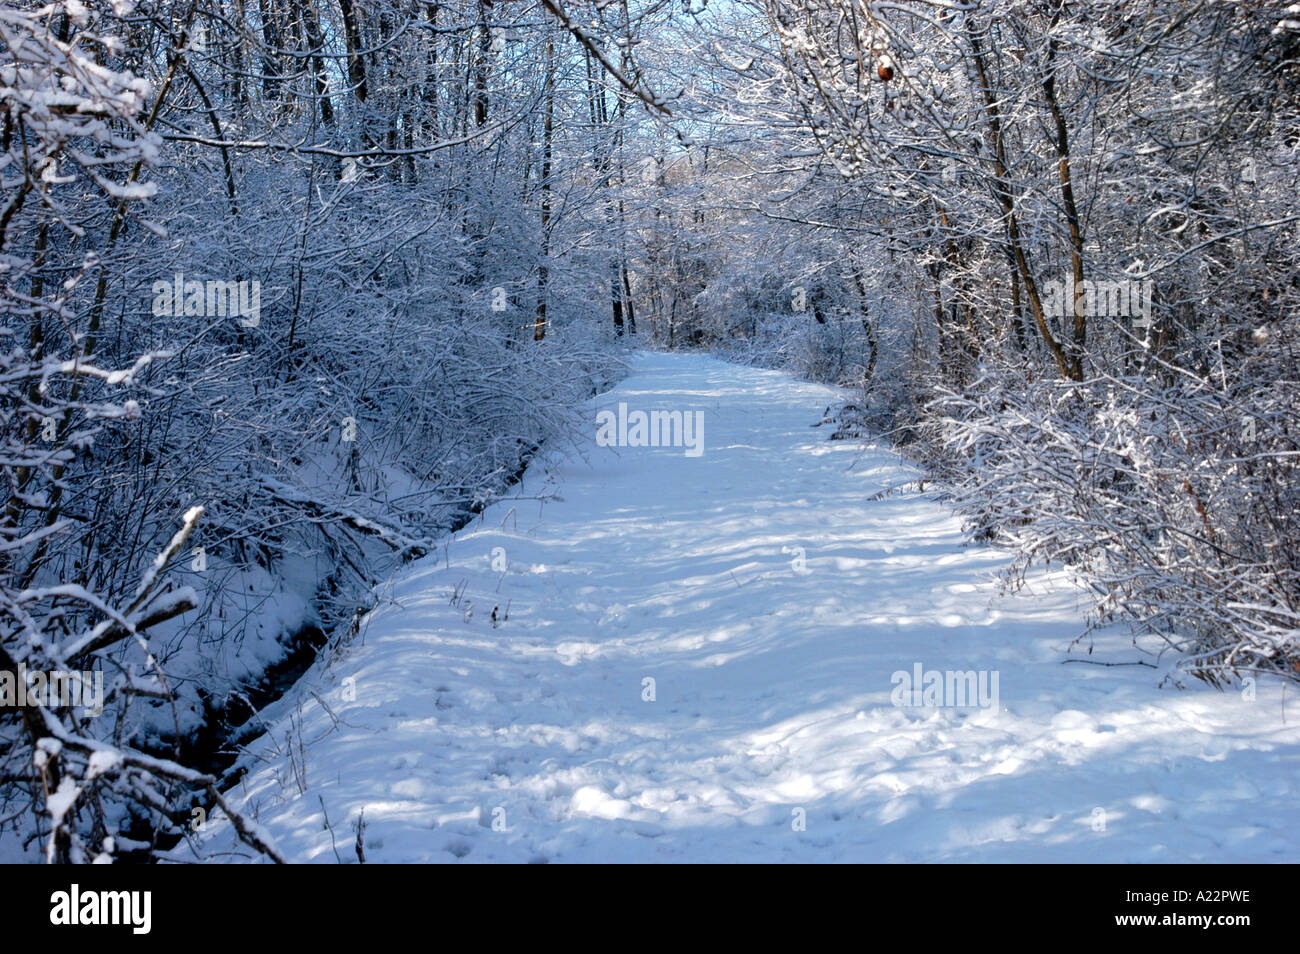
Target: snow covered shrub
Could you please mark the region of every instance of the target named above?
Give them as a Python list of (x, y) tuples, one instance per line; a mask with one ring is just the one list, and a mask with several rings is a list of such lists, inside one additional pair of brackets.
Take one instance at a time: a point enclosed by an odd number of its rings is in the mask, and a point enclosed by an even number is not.
[[(1095, 597), (1095, 621), (1127, 619), (1183, 654), (1179, 666), (1212, 684), (1262, 671), (1300, 681), (1300, 383), (1287, 373), (1260, 379), (1257, 386), (1229, 392), (1212, 382), (1181, 375), (1165, 387), (1144, 376), (1026, 380), (1021, 370), (987, 368), (968, 396), (950, 392), (936, 400), (923, 430), (934, 467), (944, 476), (979, 534), (1010, 547), (1018, 557), (1011, 576), (1036, 561), (1063, 562), (1075, 567)], [(1294, 321), (1287, 330), (1275, 327), (1251, 362), (1278, 372), (1297, 357)]]
[[(519, 159), (525, 191), (535, 207), (536, 165), (529, 126), (500, 135), (464, 112), (458, 69), (409, 70), (433, 52), (418, 31), (396, 37), (373, 65), (369, 90), (339, 91), (310, 71), (290, 76), (278, 62), (284, 43), (308, 43), (303, 29), (346, 51), (351, 29), (383, 33), (384, 22), (342, 23), (332, 7), (313, 5), (277, 24), (285, 10), (230, 10), (221, 3), (105, 3), (14, 12), (6, 23), (47, 30), (52, 49), (101, 50), (78, 61), (94, 94), (121, 100), (93, 136), (59, 162), (81, 163), (101, 192), (80, 188), (64, 168), (27, 153), (34, 170), (9, 206), (8, 236), (30, 269), (13, 287), (36, 297), (81, 268), (85, 247), (98, 255), (88, 279), (63, 289), (65, 322), (105, 367), (132, 367), (140, 352), (170, 355), (133, 376), (145, 414), (128, 428), (103, 429), (61, 477), (61, 506), (78, 517), (42, 556), (51, 572), (75, 576), (112, 606), (131, 601), (138, 578), (173, 535), (177, 516), (200, 504), (205, 513), (169, 573), (197, 596), (199, 611), (155, 626), (150, 650), (171, 676), (175, 699), (137, 710), (136, 741), (160, 752), (223, 720), (228, 705), (298, 647), (299, 637), (350, 619), (376, 583), (506, 489), (541, 442), (566, 438), (575, 406), (618, 374), (610, 330), (588, 325), (593, 284), (568, 255), (551, 256), (547, 340), (533, 341), (539, 223), (504, 169)], [(492, 110), (529, 106), (541, 61), (535, 56), (491, 77)], [(256, 287), (256, 314), (235, 314), (212, 287)], [(417, 106), (421, 139), (402, 145), (374, 131), (400, 116), (409, 136)], [(558, 246), (591, 244), (568, 223), (551, 226)], [(153, 195), (146, 215), (125, 215), (121, 202)], [(17, 340), (49, 335), (49, 321), (14, 329)], [(97, 118), (68, 98), (50, 115)], [(158, 307), (158, 290), (180, 282), (183, 300)], [(556, 181), (574, 164), (560, 142), (553, 163)], [(474, 52), (449, 34), (438, 42), (465, 56)], [(249, 59), (261, 59), (261, 83), (246, 76)], [(33, 53), (15, 38), (9, 50), (17, 59)], [(440, 16), (478, 15), (472, 4)], [(32, 143), (9, 139), (12, 157)]]
[[(178, 751), (219, 763), (218, 743), (276, 668), (370, 600), (374, 585), (509, 488), (540, 444), (568, 437), (578, 404), (619, 375), (614, 328), (590, 320), (612, 298), (606, 239), (614, 207), (607, 195), (575, 212), (565, 186), (589, 168), (588, 148), (562, 128), (588, 106), (541, 44), (482, 49), (481, 6), (449, 3), (425, 13), (451, 29), (405, 31), (400, 4), (379, 0), (362, 21), (326, 4), (251, 7), (211, 2), (72, 1), (0, 11), (1, 239), (4, 297), (5, 557), (7, 663), (41, 672), (73, 663), (106, 678), (112, 717), (47, 727), (0, 712), (8, 748), (0, 776), (6, 829), (28, 853), (39, 835), (57, 860), (93, 857), (110, 835), (119, 850), (169, 843), (185, 835), (191, 796), (210, 807), (216, 779), (175, 766)], [(540, 157), (535, 94), (548, 74), (561, 89), (552, 110), (559, 128)], [(100, 625), (105, 618), (123, 631), (66, 659), (64, 643)], [(84, 763), (106, 732), (126, 761)], [(42, 799), (65, 777), (75, 788), (52, 815)], [(364, 61), (347, 54), (361, 47), (379, 50)], [(354, 85), (338, 85), (337, 62)]]
[[(1013, 546), (1021, 567), (1036, 559), (1070, 562), (1097, 594), (1097, 620), (1124, 617), (1167, 640), (1191, 672), (1214, 683), (1251, 671), (1297, 678), (1297, 557), (1295, 324), (1300, 290), (1294, 198), (1300, 181), (1298, 26), (1281, 5), (1248, 3), (1192, 7), (1176, 2), (1042, 4), (1019, 0), (941, 11), (934, 19), (848, 0), (754, 0), (773, 28), (779, 60), (762, 40), (743, 43), (745, 69), (719, 63), (741, 103), (755, 103), (777, 130), (801, 129), (816, 158), (795, 176), (766, 143), (755, 145), (751, 169), (766, 161), (781, 197), (769, 216), (803, 227), (802, 275), (845, 262), (861, 287), (882, 285), (908, 305), (869, 308), (882, 352), (872, 392), (873, 418), (948, 481), (979, 535)], [(834, 374), (835, 343), (811, 327), (797, 327), (807, 369)], [(777, 76), (795, 108), (768, 93)], [(838, 231), (843, 250), (827, 255), (827, 239)], [(1140, 288), (1139, 307), (1119, 291)]]
[[(158, 141), (141, 121), (150, 86), (134, 75), (102, 65), (122, 44), (99, 28), (115, 24), (82, 4), (56, 2), (32, 10), (0, 9), (0, 109), (3, 113), (0, 232), (0, 466), (7, 494), (0, 524), (0, 842), (14, 840), (24, 852), (39, 844), (47, 861), (112, 860), (119, 852), (152, 847), (120, 837), (133, 816), (144, 820), (146, 830), (183, 832), (185, 817), (170, 800), (177, 783), (210, 789), (215, 779), (129, 745), (138, 698), (170, 702), (172, 693), (147, 632), (198, 605), (192, 589), (172, 586), (165, 574), (202, 514), (201, 506), (187, 509), (180, 529), (129, 585), (107, 595), (96, 586), (98, 528), (93, 525), (96, 445), (111, 433), (128, 442), (141, 425), (141, 402), (159, 393), (144, 382), (153, 364), (171, 355), (153, 350), (114, 371), (101, 363), (106, 258), (134, 202), (153, 195), (154, 186), (139, 182), (139, 172), (157, 156)], [(89, 223), (106, 215), (111, 223), (105, 245), (87, 241)], [(249, 843), (274, 852), (250, 833)]]

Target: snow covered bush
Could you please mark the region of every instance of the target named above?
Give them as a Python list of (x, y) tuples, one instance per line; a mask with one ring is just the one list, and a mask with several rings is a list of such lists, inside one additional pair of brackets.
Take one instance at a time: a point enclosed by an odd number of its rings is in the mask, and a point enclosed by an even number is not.
[[(1179, 666), (1213, 684), (1249, 674), (1268, 673), (1300, 680), (1300, 484), (1297, 480), (1299, 384), (1285, 377), (1252, 393), (1231, 394), (1192, 378), (1158, 390), (1144, 377), (1104, 377), (1075, 383), (1046, 377), (1028, 382), (1017, 369), (987, 369), (967, 396), (951, 392), (936, 399), (923, 429), (931, 461), (982, 535), (1012, 548), (1019, 555), (1013, 575), (1037, 560), (1074, 566), (1096, 597), (1095, 621), (1130, 620), (1180, 653)], [(1283, 345), (1279, 329), (1261, 344), (1261, 362), (1295, 359), (1294, 327)]]
[[(218, 779), (179, 766), (185, 760), (220, 771), (229, 727), (259, 706), (271, 674), (331, 630), (343, 635), (380, 580), (507, 490), (540, 444), (567, 438), (579, 404), (619, 375), (604, 238), (606, 200), (580, 206), (569, 194), (589, 166), (592, 132), (607, 153), (614, 134), (578, 124), (596, 87), (578, 82), (582, 60), (547, 52), (563, 34), (535, 21), (498, 45), (481, 4), (468, 1), (424, 11), (430, 30), (405, 30), (403, 5), (375, 0), (363, 12), (313, 2), (289, 8), (187, 0), (69, 2), (0, 11), (5, 326), (7, 471), (5, 584), (15, 616), (3, 635), (12, 662), (34, 672), (72, 663), (105, 675), (111, 715), (64, 725), (37, 767), (27, 746), (41, 741), (11, 708), (0, 713), (11, 748), (0, 772), (0, 852), (30, 854), (39, 840), (59, 860), (94, 858), (110, 835), (119, 853), (165, 849), (187, 833), (191, 810), (212, 807)], [(65, 660), (51, 641), (29, 651), (31, 636), (59, 629), (66, 641), (101, 624), (103, 617), (121, 622), (123, 633)], [(101, 733), (130, 755), (124, 770), (84, 762)], [(44, 783), (66, 777), (77, 790), (52, 821)], [(551, 88), (553, 119), (543, 162), (537, 89)], [(168, 780), (152, 788), (137, 772)]]
[[(725, 253), (714, 249), (698, 301), (722, 300), (729, 281), (757, 293), (722, 326), (746, 341), (716, 335), (728, 353), (850, 384), (868, 366), (869, 419), (946, 480), (979, 535), (1014, 547), (1021, 567), (1034, 560), (1068, 561), (1096, 595), (1097, 621), (1122, 618), (1165, 638), (1189, 671), (1214, 683), (1259, 671), (1298, 679), (1296, 639), (1300, 594), (1294, 464), (1296, 448), (1296, 318), (1300, 289), (1295, 196), (1300, 185), (1300, 30), (1284, 4), (1253, 3), (1194, 6), (1161, 0), (1128, 4), (1036, 2), (910, 7), (842, 0), (744, 1), (714, 17), (691, 97), (675, 108), (716, 129), (675, 195), (698, 237), (714, 226)], [(789, 308), (796, 287), (819, 307)]]
[[(188, 509), (180, 529), (142, 572), (125, 599), (102, 594), (94, 585), (93, 554), (79, 547), (88, 537), (85, 487), (93, 483), (95, 446), (108, 434), (129, 435), (141, 420), (141, 404), (127, 394), (151, 395), (142, 378), (166, 353), (148, 352), (120, 370), (105, 369), (96, 350), (102, 332), (104, 248), (83, 242), (94, 205), (109, 212), (114, 238), (134, 202), (153, 195), (155, 187), (139, 181), (140, 170), (156, 158), (158, 142), (141, 121), (150, 85), (132, 74), (103, 66), (121, 42), (97, 30), (104, 23), (80, 2), (56, 2), (31, 10), (0, 9), (0, 104), (4, 124), (0, 176), (5, 198), (0, 220), (0, 468), (7, 494), (0, 532), (0, 838), (15, 838), (27, 849), (35, 840), (48, 861), (111, 860), (121, 852), (151, 847), (121, 836), (133, 815), (152, 820), (154, 829), (183, 830), (182, 814), (170, 800), (178, 783), (210, 788), (216, 780), (130, 746), (131, 701), (144, 697), (168, 702), (173, 697), (147, 632), (197, 606), (193, 590), (170, 585), (165, 572), (192, 532), (203, 508)], [(75, 304), (83, 284), (95, 286), (84, 312)], [(66, 249), (61, 272), (49, 268), (55, 246)], [(119, 648), (111, 669), (105, 653)]]

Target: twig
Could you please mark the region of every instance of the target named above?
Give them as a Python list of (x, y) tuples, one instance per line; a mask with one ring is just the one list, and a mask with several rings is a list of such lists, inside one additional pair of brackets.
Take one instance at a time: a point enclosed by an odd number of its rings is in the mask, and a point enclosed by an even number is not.
[(1134, 666), (1143, 666), (1154, 669), (1160, 668), (1146, 661), (1116, 662), (1104, 662), (1100, 661), (1072, 658), (1061, 661), (1064, 663), (1081, 663), (1109, 667)]

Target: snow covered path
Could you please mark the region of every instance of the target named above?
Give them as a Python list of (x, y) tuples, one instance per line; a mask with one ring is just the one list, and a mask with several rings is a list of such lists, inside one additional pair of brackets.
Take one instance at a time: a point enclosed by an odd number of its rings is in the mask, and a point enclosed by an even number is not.
[[(692, 458), (680, 448), (598, 448), (593, 423), (581, 458), (533, 466), (518, 493), (523, 498), (553, 490), (563, 499), (502, 502), (392, 584), (352, 645), (269, 713), (274, 729), (252, 747), (249, 777), (233, 791), (295, 861), (355, 861), (353, 823), (364, 808), (367, 861), (1297, 861), (1300, 705), (1284, 725), (1281, 688), (1263, 684), (1255, 701), (1204, 687), (1156, 689), (1163, 671), (1061, 664), (1082, 623), (1075, 595), (1059, 576), (1035, 575), (1028, 592), (1002, 598), (993, 577), (1006, 555), (965, 542), (958, 518), (921, 493), (872, 494), (916, 476), (887, 448), (828, 441), (830, 426), (813, 427), (837, 391), (696, 355), (643, 354), (620, 388), (593, 401), (596, 408), (703, 410), (704, 453)], [(896, 707), (891, 675), (917, 666), (998, 674), (998, 708)], [(1099, 641), (1100, 659), (1139, 659), (1124, 634)], [(229, 827), (209, 826), (214, 845), (231, 843)], [(510, 617), (493, 627), (494, 606)]]

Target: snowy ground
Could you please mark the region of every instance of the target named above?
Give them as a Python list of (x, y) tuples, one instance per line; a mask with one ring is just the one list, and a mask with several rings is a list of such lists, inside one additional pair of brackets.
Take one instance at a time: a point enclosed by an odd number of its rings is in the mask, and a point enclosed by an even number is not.
[[(1296, 861), (1299, 853), (1300, 704), (1284, 723), (1281, 687), (1261, 684), (1253, 702), (1234, 690), (1156, 688), (1165, 670), (1061, 663), (1082, 624), (1076, 594), (1060, 576), (1035, 575), (1028, 592), (1001, 597), (993, 577), (1006, 555), (965, 542), (958, 518), (921, 493), (872, 494), (915, 477), (888, 448), (828, 441), (830, 427), (811, 427), (840, 395), (829, 389), (695, 355), (642, 355), (621, 387), (596, 400), (584, 459), (533, 465), (518, 493), (522, 498), (554, 491), (563, 499), (503, 502), (394, 581), (352, 645), (267, 715), (274, 726), (245, 759), (252, 767), (234, 802), (256, 816), (294, 861), (355, 861), (353, 823), (364, 808), (366, 861)], [(691, 458), (680, 448), (597, 447), (595, 409), (703, 410), (704, 453)], [(892, 673), (922, 668), (997, 673), (998, 708), (895, 707)], [(1142, 659), (1124, 634), (1102, 637), (1092, 659)], [(232, 844), (228, 825), (209, 825), (209, 848)], [(492, 608), (509, 603), (509, 619), (493, 627)]]

